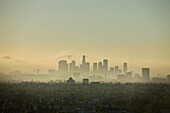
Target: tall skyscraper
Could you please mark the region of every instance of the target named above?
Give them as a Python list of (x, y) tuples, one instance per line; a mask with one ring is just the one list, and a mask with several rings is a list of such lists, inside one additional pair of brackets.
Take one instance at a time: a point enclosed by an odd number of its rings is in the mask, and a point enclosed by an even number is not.
[(82, 64), (85, 64), (86, 62), (86, 58), (84, 54), (83, 57)]
[(93, 72), (96, 73), (97, 71), (97, 63), (93, 63)]
[(124, 63), (123, 66), (123, 73), (126, 74), (127, 72), (127, 63)]
[(86, 58), (84, 54), (83, 56), (82, 63), (80, 66), (80, 73), (84, 75), (88, 75), (90, 71), (90, 63), (88, 62), (86, 62)]
[(144, 81), (149, 81), (150, 79), (150, 69), (148, 68), (142, 68), (142, 77)]
[(105, 59), (103, 61), (103, 69), (104, 73), (107, 73), (108, 69), (108, 61), (109, 60)]
[(64, 74), (68, 73), (68, 64), (66, 60), (60, 60), (58, 65), (59, 71), (60, 74)]
[(69, 66), (69, 70), (71, 74), (75, 72), (76, 63), (75, 60), (72, 60), (72, 61)]
[(102, 71), (102, 62), (99, 62), (98, 66), (98, 70), (100, 74)]

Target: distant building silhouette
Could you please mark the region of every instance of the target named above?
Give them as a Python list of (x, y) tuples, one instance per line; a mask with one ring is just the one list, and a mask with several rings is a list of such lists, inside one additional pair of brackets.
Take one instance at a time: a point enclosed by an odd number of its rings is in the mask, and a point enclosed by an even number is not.
[[(48, 73), (50, 75), (55, 75), (53, 74), (60, 75), (61, 78), (65, 78), (66, 79), (71, 75), (76, 81), (80, 81), (83, 78), (90, 78), (90, 80), (98, 80), (102, 81), (105, 77), (105, 81), (114, 80), (119, 79), (120, 81), (133, 82), (142, 82), (142, 81), (146, 82), (150, 81), (150, 68), (142, 68), (142, 74), (140, 78), (140, 75), (135, 75), (133, 78), (132, 72), (128, 72), (128, 69), (127, 62), (124, 62), (123, 64), (123, 68), (118, 67), (120, 66), (111, 67), (109, 68), (108, 59), (103, 59), (103, 61), (101, 62), (94, 62), (92, 65), (93, 67), (91, 71), (90, 70), (90, 63), (86, 61), (86, 57), (84, 54), (82, 57), (82, 61), (80, 65), (78, 66), (76, 66), (76, 61), (74, 60), (72, 60), (68, 65), (67, 60), (60, 60), (58, 63), (58, 71), (53, 70), (49, 70)], [(169, 75), (167, 78), (169, 79)], [(36, 74), (36, 69), (35, 72)], [(91, 75), (93, 76), (88, 76)]]
[(93, 73), (96, 73), (97, 71), (97, 63), (93, 63)]
[(74, 84), (75, 82), (71, 76), (68, 81), (67, 79), (67, 83), (70, 84)]
[(123, 73), (126, 74), (127, 72), (127, 63), (124, 63), (123, 66)]
[(69, 71), (71, 74), (75, 72), (76, 63), (75, 60), (71, 60), (73, 61), (69, 64)]
[(84, 54), (83, 57), (82, 64), (85, 64), (86, 62), (86, 58)]
[(142, 68), (142, 79), (146, 82), (148, 82), (150, 79), (150, 69), (148, 68)]
[(83, 84), (89, 84), (89, 79), (83, 79)]
[(102, 62), (99, 62), (98, 67), (98, 72), (101, 73), (102, 71)]
[(80, 66), (80, 71), (81, 75), (89, 75), (90, 69), (90, 63), (88, 62), (86, 62), (86, 58), (84, 54), (83, 57), (82, 64)]
[(109, 60), (105, 59), (103, 61), (103, 72), (106, 73), (107, 73), (108, 69), (108, 61)]
[(67, 74), (68, 72), (68, 64), (66, 60), (60, 60), (59, 63), (58, 67), (59, 65), (59, 73), (62, 74)]

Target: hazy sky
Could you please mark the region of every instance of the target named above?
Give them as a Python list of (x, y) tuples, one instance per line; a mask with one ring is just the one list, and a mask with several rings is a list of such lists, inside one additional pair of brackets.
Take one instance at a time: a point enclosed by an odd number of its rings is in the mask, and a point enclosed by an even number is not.
[(163, 73), (161, 74), (166, 74), (170, 73), (170, 0), (0, 0), (0, 72), (7, 72), (19, 69), (24, 71), (28, 71), (37, 68), (45, 72), (50, 68), (57, 69), (57, 61), (60, 59), (74, 59), (80, 64), (81, 56), (83, 54), (87, 55), (87, 59), (89, 62), (102, 60), (102, 58), (108, 58), (110, 67), (117, 65), (121, 66), (124, 61), (128, 62), (129, 70), (133, 70), (140, 72), (142, 67), (150, 67), (152, 74)]

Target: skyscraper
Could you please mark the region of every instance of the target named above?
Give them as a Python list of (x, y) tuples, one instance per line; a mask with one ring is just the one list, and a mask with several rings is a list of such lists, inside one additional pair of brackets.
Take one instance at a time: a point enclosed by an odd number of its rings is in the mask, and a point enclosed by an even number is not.
[(127, 72), (127, 63), (124, 63), (123, 66), (123, 73), (126, 74)]
[(72, 61), (69, 66), (69, 70), (71, 74), (75, 72), (76, 63), (75, 60), (72, 60)]
[(102, 71), (102, 62), (99, 62), (98, 66), (98, 70), (100, 74)]
[(60, 74), (64, 74), (68, 73), (68, 64), (66, 60), (60, 60), (59, 62), (58, 69), (59, 67), (59, 72)]
[(93, 63), (93, 72), (96, 73), (97, 71), (97, 63)]
[(109, 60), (105, 59), (103, 61), (103, 69), (104, 73), (107, 73), (108, 69), (108, 61)]
[(86, 58), (84, 54), (83, 56), (82, 63), (80, 66), (80, 73), (83, 74), (88, 75), (90, 71), (90, 63), (88, 62), (86, 62)]
[(144, 81), (149, 81), (150, 79), (150, 69), (148, 68), (142, 68), (142, 77)]
[(86, 58), (84, 54), (83, 57), (82, 64), (85, 64), (86, 62)]

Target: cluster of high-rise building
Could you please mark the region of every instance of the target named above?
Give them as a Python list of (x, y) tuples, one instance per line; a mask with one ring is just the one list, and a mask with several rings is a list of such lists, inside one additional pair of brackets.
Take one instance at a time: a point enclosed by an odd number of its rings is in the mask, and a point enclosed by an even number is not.
[[(128, 63), (126, 62), (124, 62), (122, 66), (117, 66), (119, 65), (113, 66), (109, 66), (108, 59), (102, 59), (104, 60), (97, 62), (93, 62), (90, 66), (90, 64), (87, 60), (86, 62), (86, 57), (87, 56), (83, 55), (81, 64), (80, 65), (76, 65), (76, 61), (74, 60), (68, 63), (67, 60), (62, 60), (58, 61), (58, 70), (53, 69), (49, 69), (48, 72), (48, 79), (56, 79), (57, 76), (57, 80), (66, 80), (69, 78), (71, 78), (67, 81), (70, 83), (78, 82), (79, 84), (83, 79), (83, 83), (94, 82), (123, 82), (148, 82), (150, 81), (158, 83), (160, 82), (162, 83), (166, 83), (170, 81), (170, 75), (167, 75), (167, 77), (161, 78), (157, 76), (151, 78), (150, 75), (150, 68), (142, 68), (140, 73), (134, 73), (133, 71), (129, 71), (128, 68)], [(22, 75), (28, 77), (30, 77), (28, 75), (35, 77), (37, 77), (36, 80), (39, 76), (43, 77), (47, 77), (45, 73), (40, 73), (40, 71), (39, 69), (35, 69), (32, 71), (23, 73), (19, 70), (10, 71), (8, 75), (12, 75), (14, 77), (16, 74), (17, 76)], [(1, 75), (5, 75), (7, 74), (1, 73), (0, 74)], [(38, 76), (32, 76), (34, 75), (40, 75)]]
[[(59, 81), (63, 80), (67, 80), (69, 78), (73, 78), (68, 81), (81, 83), (83, 79), (87, 84), (87, 79), (91, 82), (148, 82), (150, 81), (158, 83), (165, 83), (170, 82), (170, 74), (167, 75), (167, 77), (154, 76), (150, 77), (150, 68), (141, 68), (141, 72), (139, 73), (134, 73), (133, 71), (129, 71), (128, 68), (128, 63), (126, 62), (124, 62), (122, 66), (117, 66), (119, 65), (113, 66), (109, 66), (108, 59), (102, 59), (104, 60), (97, 62), (93, 62), (90, 66), (90, 64), (87, 60), (86, 62), (86, 57), (87, 56), (83, 55), (81, 64), (80, 65), (76, 65), (76, 61), (74, 60), (70, 61), (72, 62), (67, 62), (67, 60), (62, 60), (58, 61), (58, 70), (54, 69), (50, 69), (48, 70), (48, 75), (50, 76), (45, 76), (47, 75), (46, 73), (42, 73), (41, 74), (40, 69), (33, 69), (32, 71), (26, 72), (22, 72), (19, 70), (15, 70), (8, 73), (10, 74), (5, 74), (0, 72), (0, 75), (13, 75), (10, 77), (14, 77), (14, 75), (16, 80), (16, 74), (18, 78), (20, 75), (25, 76), (24, 79), (30, 76), (33, 77), (38, 77), (33, 79), (41, 80), (43, 77), (49, 77), (44, 79), (45, 81), (51, 79), (56, 79)], [(33, 76), (35, 75), (40, 75), (38, 76)], [(40, 78), (40, 79), (38, 78), (39, 76)]]
[(67, 60), (60, 60), (58, 63), (58, 70), (59, 74), (63, 77), (73, 76), (73, 78), (87, 77), (90, 75), (95, 76), (100, 76), (104, 78), (110, 78), (117, 79), (121, 81), (130, 81), (133, 79), (131, 78), (140, 79), (142, 78), (142, 80), (149, 81), (150, 77), (150, 69), (148, 68), (142, 68), (142, 76), (141, 78), (140, 74), (133, 74), (132, 72), (128, 72), (128, 66), (126, 62), (123, 63), (123, 69), (122, 69), (118, 66), (110, 67), (109, 69), (108, 63), (108, 59), (103, 59), (103, 62), (94, 62), (92, 66), (93, 66), (91, 72), (90, 69), (90, 63), (86, 61), (86, 57), (87, 56), (83, 55), (82, 62), (79, 67), (76, 65), (76, 61), (74, 60), (73, 60), (69, 63), (67, 63)]
[(75, 60), (72, 60), (71, 63), (68, 64), (66, 60), (60, 60), (58, 64), (58, 68), (59, 74), (64, 76), (68, 74), (71, 75), (87, 75), (85, 76), (89, 75), (90, 71), (90, 63), (86, 61), (86, 57), (84, 55), (82, 61), (82, 62), (80, 66), (76, 66), (76, 64)]

